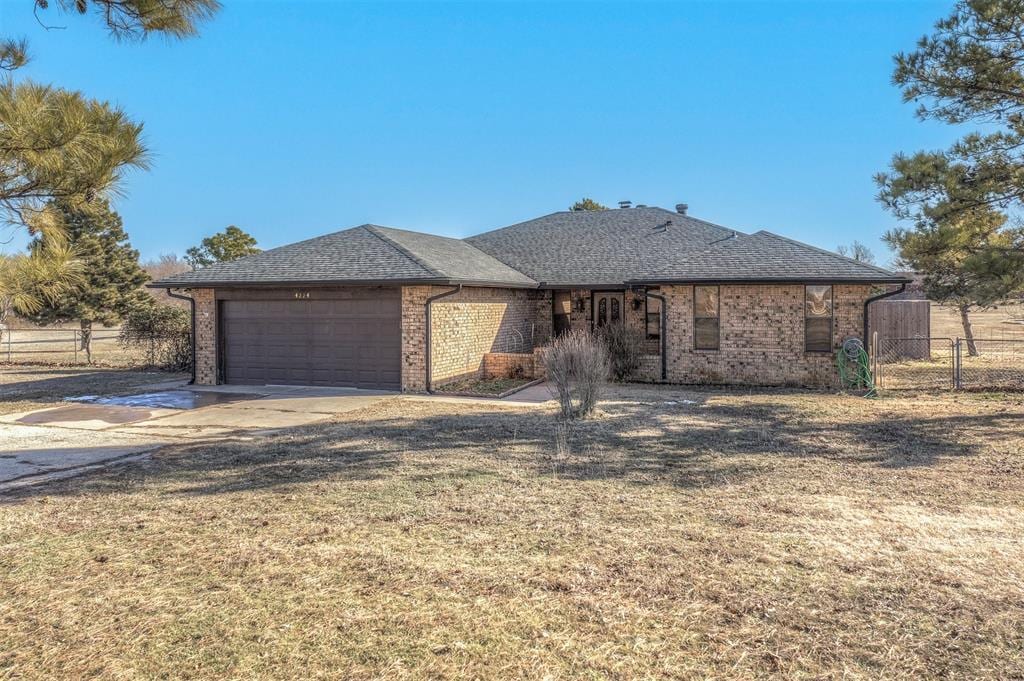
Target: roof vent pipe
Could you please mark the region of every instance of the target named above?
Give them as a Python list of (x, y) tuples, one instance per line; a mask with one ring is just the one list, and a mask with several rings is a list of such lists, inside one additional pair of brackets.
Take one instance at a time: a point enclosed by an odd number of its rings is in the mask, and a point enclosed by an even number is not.
[(678, 214), (685, 215), (687, 214), (688, 204), (682, 203), (678, 203), (675, 207)]
[(632, 203), (631, 201), (627, 200), (623, 201), (619, 201), (619, 208), (622, 209), (630, 208)]

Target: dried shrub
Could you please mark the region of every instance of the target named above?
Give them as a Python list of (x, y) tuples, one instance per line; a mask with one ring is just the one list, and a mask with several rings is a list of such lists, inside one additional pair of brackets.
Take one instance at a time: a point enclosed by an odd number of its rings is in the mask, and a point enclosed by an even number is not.
[(186, 310), (168, 305), (155, 304), (134, 309), (123, 321), (118, 342), (125, 348), (140, 348), (145, 350), (147, 365), (174, 371), (190, 370), (192, 360), (191, 349), (190, 314)]
[(547, 348), (542, 357), (548, 380), (553, 383), (557, 391), (562, 415), (568, 419), (584, 417), (592, 413), (599, 399), (603, 387), (608, 379), (610, 368), (607, 347), (592, 334), (583, 330), (574, 330), (560, 336)]
[(607, 349), (610, 361), (610, 370), (612, 378), (617, 381), (625, 381), (633, 378), (640, 368), (644, 351), (644, 337), (643, 333), (622, 323), (615, 323), (602, 326), (598, 332), (598, 337)]

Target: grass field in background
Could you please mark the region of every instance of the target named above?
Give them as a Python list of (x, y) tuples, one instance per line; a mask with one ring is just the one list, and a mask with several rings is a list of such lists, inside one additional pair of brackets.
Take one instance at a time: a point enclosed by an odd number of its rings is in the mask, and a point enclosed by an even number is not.
[[(989, 310), (975, 310), (969, 313), (975, 338), (1024, 338), (1024, 304), (1014, 303)], [(931, 309), (931, 337), (965, 337), (959, 312), (954, 306), (943, 306), (932, 302)]]

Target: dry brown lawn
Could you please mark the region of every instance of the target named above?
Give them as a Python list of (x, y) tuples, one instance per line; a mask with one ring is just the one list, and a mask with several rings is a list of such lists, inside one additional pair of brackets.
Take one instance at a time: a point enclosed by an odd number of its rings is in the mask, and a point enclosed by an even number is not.
[[(999, 338), (1018, 338), (1024, 340), (1024, 303), (1013, 303), (1000, 306), (995, 309), (974, 311), (970, 313), (973, 333), (978, 339)], [(943, 306), (932, 302), (931, 309), (931, 337), (955, 338), (965, 336), (959, 313), (953, 306)]]
[(170, 448), (147, 462), (21, 492), (0, 502), (0, 676), (62, 678), (660, 678), (669, 677), (1020, 678), (1024, 670), (1024, 396), (984, 394), (917, 395), (873, 400), (810, 392), (751, 392), (627, 387), (602, 404), (602, 416), (578, 426), (561, 449), (553, 412), (395, 399), (322, 425), (245, 440)]
[(185, 378), (186, 374), (155, 371), (139, 371), (85, 367), (8, 366), (0, 366), (0, 415), (57, 405), (63, 398), (86, 395), (113, 395), (132, 391), (146, 385)]

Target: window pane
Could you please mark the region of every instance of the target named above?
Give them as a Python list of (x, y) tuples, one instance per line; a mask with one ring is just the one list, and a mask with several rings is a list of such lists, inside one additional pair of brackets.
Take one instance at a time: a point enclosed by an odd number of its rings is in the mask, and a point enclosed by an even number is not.
[(601, 296), (598, 303), (598, 315), (597, 324), (600, 326), (605, 324), (607, 320), (607, 298)]
[(717, 318), (719, 315), (719, 290), (717, 286), (697, 286), (695, 289), (695, 317), (702, 318)]
[(831, 286), (825, 285), (820, 286), (806, 286), (806, 310), (805, 314), (807, 318), (818, 317), (832, 317), (832, 293)]
[(661, 300), (654, 298), (646, 298), (646, 333), (649, 338), (659, 338), (661, 329)]
[(661, 317), (660, 312), (648, 312), (646, 316), (646, 330), (648, 338), (656, 338), (660, 337)]
[(571, 299), (570, 292), (566, 291), (557, 291), (554, 295), (554, 312), (556, 315), (561, 314), (569, 315), (571, 311)]
[(618, 298), (612, 298), (610, 304), (610, 321), (613, 323), (620, 321), (620, 302)]
[(831, 352), (832, 348), (831, 339), (832, 321), (831, 317), (810, 317), (805, 320), (805, 349), (809, 352)]
[(715, 350), (719, 349), (719, 320), (716, 318), (704, 317), (706, 318), (695, 318), (694, 323), (694, 348), (700, 350)]

